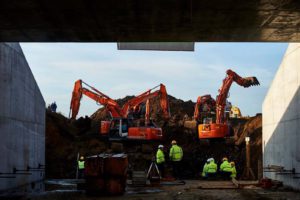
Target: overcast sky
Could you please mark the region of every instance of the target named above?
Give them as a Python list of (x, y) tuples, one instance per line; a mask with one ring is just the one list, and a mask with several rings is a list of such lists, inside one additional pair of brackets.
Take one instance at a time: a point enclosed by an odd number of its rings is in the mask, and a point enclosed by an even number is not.
[[(199, 95), (210, 94), (215, 98), (225, 76), (225, 71), (230, 68), (242, 76), (256, 76), (262, 85), (257, 87), (241, 88), (234, 83), (230, 91), (229, 101), (241, 108), (242, 115), (254, 115), (260, 112), (263, 100), (280, 63), (288, 44), (284, 43), (196, 43), (194, 52), (172, 52), (150, 51), (118, 51), (116, 43), (21, 43), (22, 48), (33, 73), (47, 104), (56, 101), (58, 106), (58, 111), (67, 116), (69, 112), (70, 100), (74, 82), (78, 79), (84, 80), (112, 98), (121, 98), (127, 95), (137, 95), (161, 83), (165, 84), (169, 94), (179, 99), (196, 101)], [(82, 100), (79, 116), (90, 115), (100, 107), (92, 100), (85, 97)]]

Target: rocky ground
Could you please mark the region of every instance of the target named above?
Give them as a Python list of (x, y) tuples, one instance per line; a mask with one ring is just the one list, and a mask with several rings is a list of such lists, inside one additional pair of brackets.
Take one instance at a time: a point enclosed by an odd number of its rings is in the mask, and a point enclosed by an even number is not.
[[(184, 163), (182, 171), (185, 178), (193, 179), (198, 177), (205, 161), (209, 157), (214, 157), (219, 164), (223, 156), (227, 156), (231, 160), (237, 163), (238, 176), (242, 173), (245, 165), (245, 143), (244, 145), (245, 136), (251, 136), (251, 164), (256, 176), (258, 172), (258, 164), (261, 163), (262, 155), (262, 118), (260, 114), (256, 116), (244, 119), (232, 119), (231, 122), (235, 132), (235, 145), (228, 146), (221, 141), (211, 142), (209, 146), (200, 144), (195, 131), (188, 129), (183, 126), (185, 120), (190, 119), (193, 114), (194, 104), (192, 101), (183, 101), (170, 96), (171, 119), (166, 124), (162, 119), (159, 110), (159, 101), (155, 100), (151, 102), (151, 117), (163, 128), (164, 138), (163, 142), (149, 142), (146, 144), (141, 144), (137, 142), (124, 143), (124, 151), (128, 153), (130, 166), (132, 169), (143, 170), (147, 168), (156, 150), (158, 144), (163, 143), (166, 147), (166, 152), (169, 149), (171, 140), (175, 139), (183, 149), (184, 153)], [(90, 117), (80, 118), (75, 121), (71, 121), (62, 115), (58, 113), (47, 112), (46, 123), (46, 174), (47, 178), (74, 178), (76, 169), (76, 160), (78, 152), (84, 155), (93, 155), (110, 150), (110, 144), (98, 135), (99, 121), (107, 118), (107, 113), (101, 108)], [(129, 96), (118, 100), (120, 104), (124, 103), (126, 99), (133, 98)]]

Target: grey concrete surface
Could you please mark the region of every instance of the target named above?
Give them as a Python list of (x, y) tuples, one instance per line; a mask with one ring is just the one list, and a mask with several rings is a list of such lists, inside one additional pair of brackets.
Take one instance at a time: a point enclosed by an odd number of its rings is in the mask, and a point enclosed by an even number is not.
[(194, 51), (194, 49), (195, 43), (193, 42), (150, 42), (121, 42), (117, 43), (118, 50), (149, 50), (168, 51)]
[(264, 166), (273, 165), (285, 167), (283, 169), (290, 170), (295, 169), (296, 174), (286, 174), (271, 172), (265, 172), (264, 176), (285, 182), (284, 184), (300, 190), (300, 111), (300, 43), (291, 43), (288, 48), (285, 54), (269, 90), (265, 98), (263, 105), (263, 160)]
[[(44, 171), (37, 170), (35, 171), (30, 171), (30, 175), (10, 174), (5, 173), (13, 173), (13, 168), (20, 170), (26, 170), (28, 166), (32, 168), (36, 168), (40, 165), (45, 165), (45, 102), (24, 55), (20, 46), (18, 43), (0, 43), (0, 89), (1, 93), (0, 104), (0, 150), (1, 154), (0, 175), (0, 191), (28, 184), (44, 178)], [(14, 178), (3, 178), (7, 176), (16, 177)]]
[(242, 0), (100, 0), (54, 0), (50, 1), (42, 0), (27, 0), (23, 1), (13, 0), (2, 0), (0, 16), (0, 41), (62, 41), (67, 41), (132, 42), (185, 42), (204, 41), (211, 42), (236, 41), (280, 41), (291, 42), (300, 41), (300, 0), (252, 0), (248, 1)]

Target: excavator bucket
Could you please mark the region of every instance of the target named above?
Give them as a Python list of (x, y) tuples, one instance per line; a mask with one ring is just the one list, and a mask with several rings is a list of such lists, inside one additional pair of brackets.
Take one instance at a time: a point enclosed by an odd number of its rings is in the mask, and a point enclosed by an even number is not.
[(256, 77), (245, 77), (244, 80), (244, 87), (248, 87), (253, 86), (260, 85), (260, 84)]

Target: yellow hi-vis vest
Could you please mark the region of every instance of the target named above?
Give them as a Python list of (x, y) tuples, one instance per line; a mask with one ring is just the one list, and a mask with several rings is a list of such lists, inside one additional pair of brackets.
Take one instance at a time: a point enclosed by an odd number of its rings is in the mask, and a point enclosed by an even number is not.
[(231, 178), (236, 178), (237, 172), (235, 166), (232, 166), (232, 171)]
[(163, 151), (160, 149), (159, 148), (156, 154), (156, 160), (157, 164), (161, 164), (161, 163), (165, 162), (165, 157)]
[(182, 148), (177, 145), (173, 145), (170, 150), (170, 152), (169, 156), (172, 162), (173, 161), (181, 161), (182, 157), (183, 157), (183, 153)]
[(207, 166), (207, 173), (216, 173), (217, 171), (217, 165), (214, 161), (210, 161), (210, 162)]
[(84, 163), (86, 162), (84, 161), (82, 161), (78, 160), (78, 169), (84, 169), (85, 167)]
[(220, 166), (220, 171), (227, 172), (232, 172), (231, 165), (228, 161), (225, 160)]
[(208, 163), (205, 163), (204, 168), (203, 166), (202, 177), (206, 177), (207, 169)]

